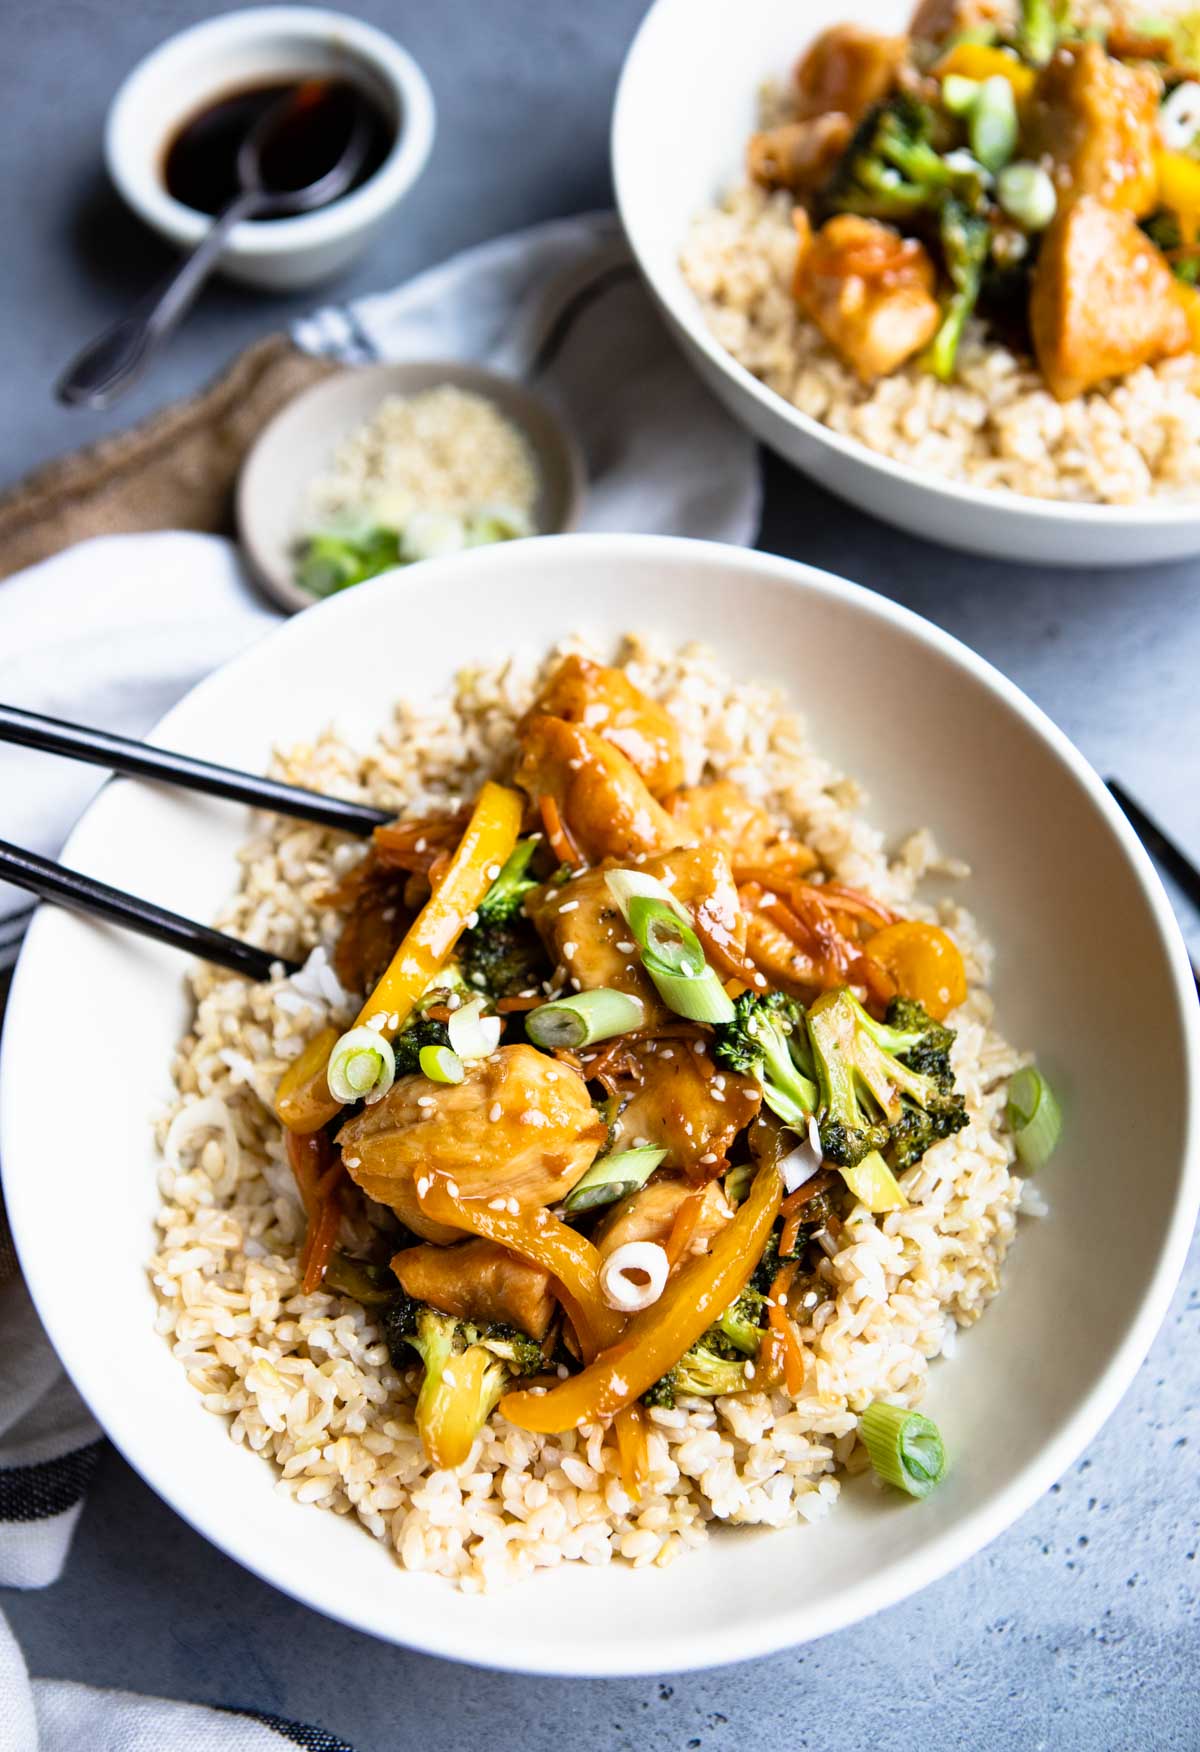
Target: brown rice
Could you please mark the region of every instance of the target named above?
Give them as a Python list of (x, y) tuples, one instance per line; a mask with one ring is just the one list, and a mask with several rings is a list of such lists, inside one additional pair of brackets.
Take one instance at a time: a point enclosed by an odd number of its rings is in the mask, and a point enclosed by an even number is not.
[[(162, 1118), (160, 1239), (150, 1267), (159, 1302), (158, 1325), (208, 1410), (227, 1420), (231, 1436), (273, 1461), (279, 1491), (358, 1519), (410, 1569), (433, 1571), (475, 1591), (567, 1561), (666, 1564), (718, 1522), (777, 1525), (824, 1516), (838, 1495), (840, 1472), (862, 1469), (855, 1417), (874, 1398), (918, 1402), (932, 1358), (947, 1352), (996, 1291), (1022, 1192), (1001, 1118), (1007, 1078), (1021, 1060), (991, 1028), (987, 947), (955, 904), (926, 908), (913, 898), (919, 877), (959, 875), (919, 832), (889, 858), (880, 835), (861, 817), (862, 791), (813, 752), (802, 728), (767, 689), (732, 684), (706, 651), (661, 652), (632, 641), (627, 655), (635, 681), (667, 702), (684, 731), (689, 775), (730, 774), (806, 835), (830, 874), (948, 924), (965, 952), (972, 990), (957, 1016), (956, 1062), (972, 1122), (903, 1177), (910, 1208), (876, 1219), (857, 1206), (823, 1269), (832, 1293), (802, 1334), (812, 1357), (805, 1394), (795, 1403), (780, 1391), (693, 1402), (651, 1413), (652, 1484), (637, 1505), (622, 1490), (614, 1444), (601, 1426), (551, 1438), (525, 1434), (495, 1415), (459, 1472), (429, 1471), (412, 1420), (415, 1374), (393, 1370), (377, 1324), (357, 1303), (326, 1292), (303, 1296), (296, 1271), (303, 1221), (270, 1102), (279, 1073), (320, 1025), (345, 1024), (355, 1007), (327, 963), (337, 923), (315, 900), (362, 849), (318, 828), (273, 819), (241, 853), (241, 887), (220, 922), (279, 953), (309, 955), (302, 973), (261, 986), (202, 967), (193, 976), (196, 1018), (173, 1063), (179, 1098)], [(400, 709), (375, 748), (359, 754), (328, 733), (278, 760), (283, 778), (401, 811), (465, 798), (511, 754), (514, 721), (531, 697), (534, 676), (509, 667), (460, 675), (452, 698)], [(344, 1218), (349, 1230), (370, 1220), (362, 1205)]]
[(953, 382), (942, 383), (914, 362), (867, 387), (845, 366), (790, 295), (796, 252), (791, 196), (744, 184), (696, 219), (681, 255), (681, 268), (716, 339), (734, 358), (796, 409), (900, 463), (975, 486), (1040, 498), (1110, 504), (1192, 500), (1200, 491), (1200, 371), (1194, 353), (1139, 368), (1119, 381), (1061, 404), (1049, 393), (1032, 359), (1000, 345), (977, 319), (967, 326)]

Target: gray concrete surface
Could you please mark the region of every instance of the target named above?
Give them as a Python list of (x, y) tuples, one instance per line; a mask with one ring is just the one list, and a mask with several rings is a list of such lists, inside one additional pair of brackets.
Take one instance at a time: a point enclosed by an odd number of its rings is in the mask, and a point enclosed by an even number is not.
[[(578, 1683), (507, 1678), (393, 1650), (323, 1621), (254, 1580), (202, 1542), (109, 1453), (86, 1509), (67, 1576), (49, 1591), (1, 1597), (35, 1672), (268, 1710), (324, 1724), (365, 1752), (455, 1752), (485, 1742), (497, 1752), (548, 1752), (551, 1747), (669, 1749), (1003, 1749), (1091, 1752), (1200, 1748), (1195, 1676), (1200, 1649), (1200, 1248), (1132, 1391), (1093, 1447), (1020, 1523), (956, 1574), (886, 1615), (798, 1652), (705, 1675)], [(97, 154), (104, 105), (127, 65), (162, 36), (212, 10), (192, 0), (0, 0), (6, 48), (0, 227), (7, 244), (0, 276), (0, 481), (206, 380), (233, 351), (305, 305), (214, 288), (152, 381), (117, 415), (84, 417), (57, 409), (47, 386), (72, 348), (120, 311), (164, 258), (104, 190)], [(1076, 577), (955, 557), (852, 512), (769, 460), (763, 546), (828, 566), (910, 605), (969, 642), (1034, 695), (1104, 772), (1115, 772), (1200, 857), (1200, 613), (1194, 565)], [(396, 32), (425, 64), (437, 92), (441, 128), (431, 167), (388, 235), (339, 293), (388, 285), (469, 241), (609, 200), (605, 137), (612, 83), (642, 0), (537, 4), (535, 0), (447, 0), (420, 6), (365, 0), (356, 9)], [(1193, 948), (1200, 952), (1200, 919), (1184, 914)]]

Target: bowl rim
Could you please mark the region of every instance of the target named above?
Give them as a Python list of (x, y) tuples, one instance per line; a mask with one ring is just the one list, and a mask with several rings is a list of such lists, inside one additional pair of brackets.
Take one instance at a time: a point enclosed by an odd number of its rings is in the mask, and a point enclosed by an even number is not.
[[(1200, 502), (1112, 505), (1039, 498), (1003, 488), (979, 487), (888, 457), (858, 439), (840, 433), (797, 408), (755, 376), (719, 343), (706, 324), (697, 299), (680, 274), (673, 278), (657, 269), (641, 246), (639, 228), (633, 220), (631, 192), (638, 174), (629, 119), (635, 112), (634, 86), (639, 76), (638, 58), (647, 40), (666, 27), (673, 11), (683, 14), (689, 0), (653, 0), (628, 46), (619, 75), (610, 128), (610, 159), (618, 214), (639, 270), (667, 317), (715, 368), (755, 402), (767, 417), (780, 420), (859, 466), (868, 465), (900, 486), (940, 496), (965, 508), (982, 508), (1028, 519), (1044, 525), (1059, 523), (1099, 528), (1137, 528), (1149, 523), (1166, 528), (1200, 524)], [(799, 49), (806, 43), (802, 23), (797, 31)]]
[[(195, 246), (211, 227), (211, 216), (197, 212), (168, 194), (156, 168), (163, 138), (142, 136), (136, 122), (148, 88), (171, 73), (185, 71), (197, 54), (216, 45), (227, 50), (285, 33), (315, 41), (337, 40), (390, 87), (401, 117), (396, 137), (383, 163), (361, 187), (310, 213), (269, 221), (244, 220), (232, 230), (224, 248), (228, 257), (274, 258), (355, 234), (378, 219), (406, 194), (423, 170), (434, 140), (436, 116), (434, 97), (426, 75), (410, 53), (382, 29), (334, 9), (301, 5), (264, 5), (212, 16), (177, 32), (155, 46), (128, 73), (110, 102), (104, 126), (104, 159), (111, 181), (126, 204), (147, 224), (179, 245)], [(180, 105), (179, 121), (190, 113), (186, 105)], [(230, 69), (230, 85), (236, 84), (236, 67)]]
[[(1073, 1461), (1117, 1407), (1161, 1324), (1187, 1255), (1200, 1198), (1200, 1017), (1183, 937), (1151, 860), (1094, 770), (1054, 722), (1002, 673), (956, 638), (906, 607), (823, 570), (779, 556), (684, 537), (586, 534), (538, 537), (427, 563), (494, 571), (502, 588), (506, 568), (527, 568), (534, 553), (562, 552), (562, 564), (569, 568), (572, 554), (601, 554), (614, 562), (673, 556), (689, 566), (736, 570), (843, 603), (896, 628), (929, 652), (958, 667), (1015, 714), (1078, 783), (1123, 851), (1136, 877), (1171, 971), (1185, 1080), (1183, 1144), (1178, 1185), (1161, 1250), (1124, 1338), (1056, 1435), (1007, 1484), (919, 1549), (822, 1602), (818, 1623), (804, 1603), (761, 1624), (699, 1635), (680, 1620), (651, 1645), (634, 1644), (620, 1663), (577, 1651), (570, 1661), (508, 1651), (485, 1662), (498, 1670), (562, 1677), (628, 1676), (714, 1667), (773, 1653), (848, 1626), (917, 1592), (974, 1555), (1023, 1514)], [(56, 1317), (53, 1271), (25, 1273), (30, 1295), (56, 1350), (72, 1356), (71, 1379), (127, 1461), (184, 1520), (242, 1566), (302, 1604), (383, 1640), (401, 1642), (392, 1629), (381, 1629), (368, 1606), (347, 1611), (320, 1606), (274, 1571), (270, 1562), (243, 1555), (218, 1502), (182, 1500), (161, 1447), (145, 1425), (122, 1429), (120, 1396), (95, 1387), (89, 1346), (72, 1339), (71, 1321)], [(314, 612), (282, 622), (192, 689), (148, 734), (150, 739), (174, 746), (173, 724), (220, 684), (260, 661), (264, 645), (285, 664), (290, 641), (316, 637), (327, 619), (358, 612), (375, 588), (428, 590), (427, 570), (416, 586), (409, 574), (389, 574), (318, 604)], [(480, 1664), (468, 1630), (448, 1632), (436, 1617), (413, 1616), (401, 1645), (469, 1664)], [(18, 961), (10, 1001), (9, 1027), (19, 1029), (49, 920), (38, 909)], [(19, 1131), (10, 1051), (0, 1067), (0, 1162), (12, 1162)], [(27, 1214), (34, 1208), (36, 1175), (22, 1174), (8, 1195), (11, 1230), (24, 1267)], [(108, 792), (103, 790), (85, 810), (63, 849), (65, 863), (78, 863), (72, 848)]]

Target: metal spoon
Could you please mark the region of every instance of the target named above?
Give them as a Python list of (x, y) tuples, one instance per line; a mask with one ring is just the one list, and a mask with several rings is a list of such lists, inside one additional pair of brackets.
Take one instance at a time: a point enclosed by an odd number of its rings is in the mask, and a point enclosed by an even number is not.
[(299, 214), (330, 202), (346, 192), (361, 169), (368, 147), (369, 133), (364, 105), (358, 104), (343, 150), (327, 171), (315, 181), (295, 189), (272, 189), (263, 180), (263, 156), (273, 137), (287, 127), (299, 108), (311, 105), (322, 82), (307, 81), (267, 112), (241, 145), (236, 162), (239, 191), (193, 251), (126, 316), (82, 349), (58, 381), (55, 394), (64, 404), (101, 409), (110, 406), (141, 376), (152, 356), (183, 319), (215, 265), (233, 227), (246, 219)]

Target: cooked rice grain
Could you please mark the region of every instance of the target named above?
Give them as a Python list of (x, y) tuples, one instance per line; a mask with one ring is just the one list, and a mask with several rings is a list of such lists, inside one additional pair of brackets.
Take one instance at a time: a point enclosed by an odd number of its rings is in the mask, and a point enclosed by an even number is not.
[(1034, 363), (997, 343), (978, 320), (967, 325), (954, 382), (942, 383), (914, 362), (869, 386), (862, 384), (799, 310), (790, 292), (796, 248), (789, 195), (745, 185), (696, 219), (681, 256), (681, 267), (718, 342), (741, 364), (801, 412), (899, 462), (975, 486), (1041, 498), (1112, 504), (1194, 499), (1200, 489), (1200, 370), (1194, 353), (1138, 369), (1110, 386), (1060, 404), (1048, 391)]
[[(934, 1148), (904, 1179), (911, 1207), (876, 1219), (857, 1207), (823, 1270), (831, 1292), (802, 1333), (812, 1361), (801, 1399), (764, 1391), (650, 1413), (651, 1484), (637, 1504), (623, 1491), (614, 1443), (600, 1426), (550, 1438), (526, 1434), (495, 1415), (459, 1472), (429, 1471), (411, 1416), (418, 1371), (395, 1372), (373, 1316), (347, 1298), (301, 1294), (297, 1262), (304, 1224), (270, 1101), (279, 1074), (319, 1026), (347, 1024), (356, 1007), (327, 964), (338, 922), (316, 899), (362, 849), (318, 828), (273, 819), (241, 853), (242, 885), (219, 922), (278, 952), (310, 956), (301, 975), (259, 986), (203, 966), (194, 973), (196, 1018), (174, 1061), (178, 1100), (161, 1121), (161, 1238), (150, 1268), (159, 1301), (158, 1326), (208, 1409), (228, 1420), (231, 1436), (274, 1461), (280, 1491), (358, 1519), (410, 1569), (432, 1571), (474, 1592), (565, 1562), (663, 1564), (704, 1539), (713, 1522), (777, 1525), (824, 1516), (838, 1496), (840, 1471), (862, 1469), (856, 1414), (881, 1395), (912, 1405), (923, 1396), (929, 1364), (988, 1304), (1014, 1231), (1021, 1186), (1001, 1118), (1006, 1081), (1020, 1059), (991, 1028), (987, 947), (957, 907), (924, 908), (913, 896), (923, 874), (957, 874), (921, 832), (889, 859), (880, 834), (861, 818), (862, 792), (810, 749), (804, 730), (768, 689), (733, 684), (700, 648), (672, 654), (634, 643), (626, 653), (635, 682), (666, 701), (683, 730), (689, 781), (708, 771), (733, 777), (808, 837), (832, 875), (948, 924), (966, 953), (972, 993), (957, 1017), (956, 1063), (971, 1115), (970, 1127)], [(514, 721), (531, 699), (535, 676), (508, 666), (460, 675), (453, 699), (401, 708), (375, 748), (359, 754), (328, 734), (276, 763), (284, 779), (400, 810), (422, 810), (465, 799), (511, 752)], [(364, 1200), (346, 1211), (343, 1244), (364, 1233), (371, 1215)]]

